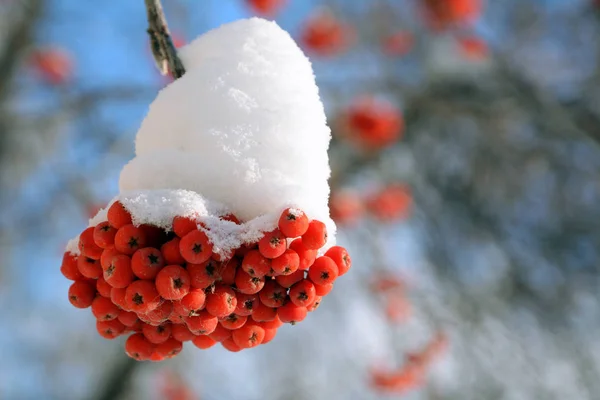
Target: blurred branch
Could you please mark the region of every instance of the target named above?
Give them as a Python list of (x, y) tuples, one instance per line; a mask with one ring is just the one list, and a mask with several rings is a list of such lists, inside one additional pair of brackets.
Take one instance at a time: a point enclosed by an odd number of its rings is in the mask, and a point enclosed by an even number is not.
[(147, 12), (149, 27), (147, 31), (150, 37), (151, 47), (156, 64), (161, 74), (166, 75), (170, 72), (176, 80), (185, 74), (185, 69), (177, 54), (176, 49), (171, 39), (163, 9), (160, 0), (145, 0)]
[(95, 400), (118, 400), (127, 389), (130, 381), (136, 368), (140, 363), (130, 358), (119, 355), (119, 362), (109, 368), (110, 374), (108, 378), (103, 381), (102, 388), (97, 395), (92, 398)]

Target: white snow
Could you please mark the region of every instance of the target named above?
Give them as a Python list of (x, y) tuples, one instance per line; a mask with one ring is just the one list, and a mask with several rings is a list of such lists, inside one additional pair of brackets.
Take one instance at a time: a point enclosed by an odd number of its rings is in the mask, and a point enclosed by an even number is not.
[[(117, 197), (133, 214), (135, 223), (152, 223), (168, 229), (174, 215), (197, 215), (210, 227), (209, 236), (216, 248), (225, 250), (239, 245), (241, 241), (255, 240), (264, 231), (274, 228), (281, 212), (288, 207), (300, 209), (311, 219), (317, 219), (326, 223), (329, 233), (328, 248), (335, 243), (335, 223), (330, 219), (328, 204), (330, 171), (327, 152), (331, 136), (310, 62), (288, 33), (275, 23), (258, 18), (251, 18), (227, 24), (202, 35), (179, 51), (187, 73), (163, 89), (153, 103), (137, 134), (136, 141), (136, 157), (123, 168), (119, 182), (121, 194)], [(245, 223), (240, 227), (218, 220), (224, 209), (232, 213)]]

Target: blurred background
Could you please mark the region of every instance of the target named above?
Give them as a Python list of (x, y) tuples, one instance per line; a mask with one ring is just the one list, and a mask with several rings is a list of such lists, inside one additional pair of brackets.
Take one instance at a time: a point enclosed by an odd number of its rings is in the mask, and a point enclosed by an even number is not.
[(148, 41), (144, 1), (88, 2), (69, 0), (0, 0), (0, 399), (83, 399), (250, 400), (359, 399), (506, 400), (600, 399), (599, 283), (600, 215), (600, 2), (591, 0), (284, 0), (163, 0), (174, 42), (179, 46), (224, 23), (254, 15), (274, 19), (291, 34), (311, 58), (334, 137), (331, 147), (331, 212), (339, 227), (338, 242), (349, 249), (354, 266), (314, 314), (301, 324), (283, 327), (271, 344), (232, 354), (218, 346), (202, 351), (187, 343), (180, 357), (160, 363), (135, 363), (124, 355), (121, 338), (111, 342), (98, 336), (91, 312), (73, 308), (66, 299), (70, 282), (59, 271), (65, 244), (88, 224), (86, 220), (118, 193), (118, 172), (133, 155), (135, 133), (157, 91), (170, 82), (155, 69)]

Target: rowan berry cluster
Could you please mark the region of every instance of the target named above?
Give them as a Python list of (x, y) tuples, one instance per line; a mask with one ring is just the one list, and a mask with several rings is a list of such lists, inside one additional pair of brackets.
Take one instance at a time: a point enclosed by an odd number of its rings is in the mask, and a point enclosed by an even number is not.
[[(316, 254), (327, 242), (326, 226), (318, 220), (310, 220), (302, 210), (287, 209), (281, 214), (277, 229), (266, 233), (258, 242), (245, 244), (224, 256), (215, 252), (207, 234), (208, 228), (192, 218), (174, 217), (171, 233), (150, 225), (134, 226), (130, 214), (120, 202), (115, 202), (108, 210), (107, 221), (86, 229), (81, 233), (78, 244), (81, 255), (65, 253), (61, 269), (64, 276), (73, 281), (68, 294), (71, 304), (78, 308), (91, 308), (100, 335), (109, 340), (130, 333), (125, 343), (125, 352), (133, 359), (159, 361), (173, 357), (182, 351), (183, 342), (190, 341), (199, 348), (207, 349), (219, 342), (228, 350), (235, 352), (267, 343), (274, 338), (278, 328), (285, 323), (294, 324), (303, 320), (320, 305), (321, 299), (331, 291), (335, 280), (350, 269), (351, 259), (344, 247), (333, 246), (322, 257)], [(240, 223), (234, 215), (225, 215), (222, 219)]]

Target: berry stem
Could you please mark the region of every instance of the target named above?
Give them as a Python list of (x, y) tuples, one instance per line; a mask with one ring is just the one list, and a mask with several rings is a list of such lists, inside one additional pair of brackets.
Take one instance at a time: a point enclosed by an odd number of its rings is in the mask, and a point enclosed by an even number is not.
[(177, 54), (176, 49), (171, 38), (163, 8), (160, 0), (145, 0), (147, 15), (149, 26), (147, 30), (150, 38), (151, 48), (157, 67), (162, 75), (167, 75), (170, 71), (174, 79), (178, 79), (186, 73), (185, 69)]

